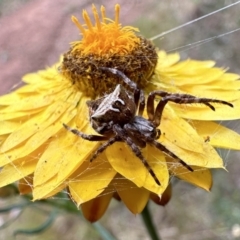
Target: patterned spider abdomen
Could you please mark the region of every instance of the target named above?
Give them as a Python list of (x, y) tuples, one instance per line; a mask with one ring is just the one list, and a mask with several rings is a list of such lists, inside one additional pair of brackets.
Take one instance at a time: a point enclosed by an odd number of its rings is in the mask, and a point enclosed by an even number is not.
[(134, 98), (132, 94), (126, 91), (120, 84), (116, 86), (115, 90), (111, 93), (103, 97), (96, 100), (88, 101), (87, 104), (89, 108), (89, 116), (91, 125), (98, 133), (102, 134), (111, 133), (112, 131), (112, 127), (114, 124), (118, 124), (121, 126), (132, 121), (136, 113), (137, 108), (134, 102)]
[(160, 130), (155, 127), (154, 123), (140, 116), (135, 116), (134, 120), (131, 125), (140, 133), (144, 135), (147, 139), (158, 139), (161, 133)]

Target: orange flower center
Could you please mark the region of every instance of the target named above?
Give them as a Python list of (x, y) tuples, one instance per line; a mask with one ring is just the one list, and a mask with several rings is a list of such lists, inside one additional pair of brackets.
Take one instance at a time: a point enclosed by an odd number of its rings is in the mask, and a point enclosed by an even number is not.
[(85, 23), (83, 26), (76, 17), (72, 16), (72, 20), (76, 25), (80, 31), (82, 37), (82, 41), (77, 41), (72, 43), (73, 51), (81, 51), (81, 54), (86, 55), (93, 53), (97, 55), (112, 54), (124, 55), (132, 51), (141, 40), (134, 34), (138, 29), (130, 26), (122, 27), (119, 21), (120, 4), (115, 5), (115, 20), (107, 19), (105, 13), (105, 8), (101, 5), (101, 20), (96, 8), (93, 4), (92, 7), (93, 13), (94, 15), (95, 23), (94, 25), (85, 9), (83, 12), (83, 18)]

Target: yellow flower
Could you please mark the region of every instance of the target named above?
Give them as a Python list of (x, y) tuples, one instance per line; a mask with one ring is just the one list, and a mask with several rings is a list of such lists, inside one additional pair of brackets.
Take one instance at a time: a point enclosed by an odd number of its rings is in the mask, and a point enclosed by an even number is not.
[[(0, 97), (0, 119), (1, 123), (0, 134), (0, 188), (19, 180), (19, 189), (22, 194), (32, 192), (34, 200), (48, 198), (67, 188), (72, 199), (82, 210), (86, 218), (91, 221), (96, 221), (103, 215), (112, 197), (120, 198), (133, 213), (140, 213), (150, 198), (157, 203), (164, 205), (170, 198), (169, 176), (176, 176), (206, 190), (211, 188), (212, 180), (209, 168), (224, 168), (222, 159), (217, 153), (214, 147), (240, 150), (240, 136), (233, 131), (212, 121), (238, 119), (240, 115), (240, 88), (239, 75), (228, 73), (223, 69), (214, 67), (214, 62), (187, 60), (181, 62), (178, 54), (167, 54), (163, 51), (157, 51), (150, 41), (136, 35), (134, 27), (122, 27), (119, 21), (119, 5), (115, 6), (115, 21), (106, 18), (104, 7), (100, 8), (102, 21), (93, 5), (95, 24), (92, 23), (87, 13), (83, 10), (83, 19), (87, 25), (82, 25), (75, 17), (71, 18), (82, 34), (82, 40), (72, 43), (70, 50), (64, 54), (63, 59), (51, 68), (24, 76), (23, 80), (26, 85), (11, 93)], [(195, 172), (190, 172), (175, 160), (167, 156), (152, 146), (148, 145), (141, 150), (162, 185), (157, 184), (142, 163), (134, 154), (124, 142), (118, 142), (109, 147), (92, 162), (88, 160), (99, 146), (100, 142), (91, 142), (78, 137), (65, 129), (63, 123), (87, 134), (96, 134), (89, 124), (87, 100), (97, 98), (112, 90), (122, 80), (115, 76), (109, 77), (109, 75), (100, 71), (98, 67), (116, 67), (138, 84), (147, 93), (157, 89), (175, 93), (187, 93), (199, 97), (213, 98), (227, 101), (233, 104), (234, 108), (219, 104), (213, 104), (217, 111), (212, 111), (206, 106), (201, 104), (181, 105), (170, 103), (165, 107), (160, 127), (162, 133), (159, 141), (193, 168)]]

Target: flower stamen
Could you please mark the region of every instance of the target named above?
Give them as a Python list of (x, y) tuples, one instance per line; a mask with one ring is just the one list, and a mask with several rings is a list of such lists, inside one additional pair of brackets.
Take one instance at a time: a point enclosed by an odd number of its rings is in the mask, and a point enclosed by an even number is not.
[(83, 10), (83, 18), (86, 24), (90, 31), (93, 31), (93, 26), (89, 16), (87, 12), (85, 11), (87, 10)]
[(115, 7), (115, 21), (117, 27), (119, 24), (119, 20), (120, 6), (118, 3)]
[(84, 35), (85, 31), (85, 30), (81, 24), (80, 23), (78, 19), (74, 16), (71, 17), (72, 22), (76, 25), (82, 34)]
[(98, 13), (96, 8), (94, 4), (92, 5), (92, 9), (94, 16), (97, 27), (98, 30), (101, 31), (101, 25)]
[(105, 7), (103, 6), (101, 6), (101, 12), (103, 24), (104, 22), (106, 25), (106, 14)]

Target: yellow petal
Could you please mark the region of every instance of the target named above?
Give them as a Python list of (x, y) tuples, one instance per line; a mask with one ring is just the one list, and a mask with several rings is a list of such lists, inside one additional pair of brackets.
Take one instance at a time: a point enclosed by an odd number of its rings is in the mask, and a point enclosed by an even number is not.
[(25, 145), (24, 143), (13, 149), (8, 152), (1, 153), (0, 156), (0, 165), (1, 167), (7, 164), (9, 164), (15, 161), (15, 160), (26, 159), (31, 159), (32, 154), (33, 156), (32, 152), (35, 151), (34, 156), (35, 159), (39, 159), (39, 158), (44, 150), (45, 150), (47, 142), (42, 145), (36, 147), (38, 148), (30, 149), (32, 150), (26, 153), (21, 150), (26, 149)]
[[(231, 91), (235, 93), (240, 89), (240, 81), (238, 79), (234, 81), (229, 81), (227, 83), (223, 76), (218, 79), (213, 81), (207, 85), (204, 86), (206, 90), (208, 87), (211, 91), (211, 89), (218, 91), (216, 90), (227, 91)], [(232, 96), (228, 96), (227, 100), (230, 100)], [(225, 75), (227, 75), (226, 73)]]
[(9, 120), (18, 120), (20, 124), (23, 122), (27, 121), (31, 116), (32, 118), (32, 114), (35, 114), (41, 112), (42, 109), (35, 109), (31, 111), (25, 111), (11, 112), (1, 113), (0, 111), (0, 118), (2, 121)]
[(153, 147), (149, 146), (141, 150), (151, 167), (152, 168), (161, 184), (161, 186), (158, 186), (150, 174), (141, 161), (131, 150), (125, 143), (117, 142), (111, 146), (106, 149), (106, 154), (109, 161), (113, 168), (119, 173), (127, 179), (131, 181), (139, 187), (143, 187), (155, 193), (160, 194), (165, 190), (168, 184), (169, 177), (167, 168), (164, 156), (162, 155), (160, 151)]
[(34, 117), (30, 119), (26, 122), (22, 124), (20, 128), (12, 133), (6, 140), (1, 147), (1, 152), (4, 152), (16, 146), (31, 136), (40, 131), (42, 131), (47, 127), (52, 124), (54, 124), (57, 120), (70, 106), (68, 103), (55, 103), (50, 106), (44, 111), (40, 113), (39, 114), (39, 115)]
[[(170, 172), (171, 171), (173, 175), (196, 186), (204, 189), (208, 191), (210, 191), (210, 190), (212, 186), (212, 176), (210, 170), (207, 169), (194, 166), (192, 166), (194, 172), (188, 172), (182, 167), (174, 168), (170, 168)], [(172, 160), (171, 161), (168, 157), (169, 162), (169, 164)]]
[(90, 155), (96, 147), (98, 143), (86, 141), (64, 129), (58, 134), (56, 139), (52, 140), (48, 147), (39, 160), (35, 173), (35, 187), (40, 186), (50, 179), (56, 176), (55, 180), (57, 185), (61, 183), (75, 171)]
[(96, 159), (91, 163), (88, 160), (83, 163), (80, 167), (74, 174), (74, 176), (71, 176), (68, 182), (69, 189), (71, 196), (78, 205), (88, 201), (96, 197), (102, 193), (107, 187), (114, 177), (116, 173), (112, 168), (107, 159), (104, 153)]
[(142, 187), (146, 179), (147, 172), (145, 168), (141, 162), (131, 151), (128, 146), (127, 146), (123, 143), (117, 142), (110, 146), (106, 149), (106, 155), (110, 163), (115, 170), (126, 178), (134, 182), (138, 187)]
[(12, 155), (2, 154), (7, 156), (5, 157), (8, 158), (9, 162), (10, 163), (5, 166), (4, 166), (0, 172), (0, 186), (3, 186), (16, 181), (25, 177), (33, 173), (35, 169), (40, 155), (44, 152), (47, 145), (47, 143), (38, 148), (34, 151), (28, 155), (22, 158), (20, 158), (14, 161), (11, 160)]
[[(39, 86), (34, 85), (32, 86), (30, 85), (24, 86), (14, 92), (0, 97), (0, 105), (7, 106), (3, 111), (4, 112), (26, 111), (40, 108), (45, 107), (62, 98), (65, 102), (72, 93), (73, 93), (73, 89), (70, 87), (68, 82), (64, 84), (59, 84), (59, 82), (57, 86), (54, 86), (54, 82), (50, 82), (48, 87), (44, 85), (45, 88), (44, 91), (40, 93), (40, 91)], [(31, 90), (28, 88), (32, 88), (32, 91), (27, 91), (29, 92), (25, 93), (26, 89)], [(38, 92), (35, 92), (37, 88)], [(18, 104), (15, 103), (17, 102)]]
[[(25, 74), (22, 78), (23, 82), (28, 83), (30, 85), (34, 85), (42, 82), (46, 83), (47, 79), (52, 77), (48, 74), (48, 69), (44, 69), (46, 70), (42, 70), (35, 73), (31, 73)], [(45, 73), (45, 75), (47, 76), (45, 79), (44, 74), (42, 75), (41, 73)], [(57, 72), (55, 69), (55, 74), (57, 74)]]
[[(65, 183), (63, 183), (59, 185), (58, 186), (51, 189), (50, 191), (50, 188), (48, 192), (45, 196), (44, 194), (44, 199), (52, 197), (58, 193), (64, 190), (67, 186), (67, 184)], [(38, 200), (40, 199), (38, 198), (34, 198), (34, 193), (33, 196), (33, 201)]]
[[(48, 193), (48, 188), (52, 189), (52, 188), (56, 187), (61, 184), (80, 167), (83, 162), (89, 158), (89, 157), (95, 150), (99, 144), (98, 142), (91, 142), (83, 139), (64, 129), (51, 141), (48, 147), (39, 160), (35, 173), (34, 180), (35, 188), (34, 190), (35, 198), (41, 198)], [(87, 116), (87, 108), (81, 104), (81, 110), (78, 115), (81, 116), (82, 122), (78, 130), (87, 134), (93, 132), (93, 131), (87, 119), (82, 116)], [(73, 121), (65, 124), (72, 126)], [(86, 102), (82, 100), (84, 103)]]
[(7, 165), (1, 169), (0, 176), (0, 187), (2, 187), (12, 183), (29, 175), (33, 173), (36, 166), (37, 161), (33, 159), (30, 162), (29, 159), (24, 158), (26, 159), (21, 159), (21, 160)]
[[(203, 61), (187, 60), (172, 64), (162, 67), (160, 61), (158, 62), (153, 79), (153, 84), (159, 88), (167, 91), (181, 93), (186, 93), (191, 94), (198, 97), (204, 97), (208, 98), (214, 96), (215, 99), (219, 99), (227, 101), (237, 101), (240, 97), (240, 91), (239, 93), (240, 86), (239, 75), (230, 73), (226, 73), (226, 69), (212, 67), (216, 64), (212, 61)], [(168, 57), (171, 58), (171, 55), (167, 55), (164, 53), (159, 53), (159, 59), (161, 55), (161, 61), (167, 61)]]
[[(63, 127), (62, 123), (68, 122), (69, 121), (75, 116), (76, 112), (74, 108), (74, 106), (70, 106), (68, 110), (60, 117), (56, 123), (52, 124), (41, 131), (38, 131), (26, 141), (20, 145), (6, 152), (0, 154), (0, 166), (2, 166), (16, 159), (26, 156), (42, 145), (55, 135), (58, 131), (62, 130), (66, 130)], [(8, 157), (11, 156), (11, 158)]]
[(180, 60), (180, 55), (178, 53), (170, 54), (166, 54), (166, 52), (164, 51), (159, 51), (158, 54), (158, 63), (157, 68), (164, 70), (165, 69), (170, 66), (171, 66), (176, 63)]
[(63, 77), (57, 70), (59, 66), (61, 61), (62, 61), (62, 58), (60, 58), (60, 62), (59, 62), (55, 64), (51, 67), (46, 68), (46, 69), (38, 71), (39, 72), (29, 73), (23, 76), (23, 82), (34, 85), (42, 82), (55, 81), (61, 82), (61, 81)]
[(203, 148), (203, 143), (204, 143), (203, 139), (199, 136), (194, 128), (188, 123), (183, 119), (177, 116), (173, 110), (169, 107), (165, 107), (161, 122), (159, 128), (161, 131), (162, 136), (170, 141), (174, 144), (183, 149), (200, 153), (203, 153), (204, 149)]
[[(193, 165), (202, 167), (211, 168), (224, 168), (222, 159), (221, 158), (218, 154), (216, 150), (209, 144), (206, 141), (202, 146), (204, 151), (203, 153), (199, 153), (192, 151), (188, 151), (179, 147), (171, 142), (167, 139), (163, 137), (161, 139), (161, 144), (165, 146), (165, 147), (176, 155), (189, 165)], [(175, 160), (175, 164), (179, 165), (177, 160)]]
[(112, 198), (113, 194), (114, 193), (110, 193), (104, 194), (104, 191), (100, 196), (82, 204), (81, 207), (82, 211), (84, 216), (88, 221), (93, 222), (97, 221), (102, 217), (106, 210)]
[[(232, 102), (239, 99), (240, 97), (240, 93), (237, 89), (233, 90), (227, 90), (220, 86), (217, 88), (213, 85), (211, 88), (211, 84), (206, 85), (202, 85), (196, 86), (192, 84), (193, 85), (188, 85), (181, 89), (185, 92), (198, 97), (212, 98), (214, 95), (214, 99), (217, 99)], [(191, 104), (198, 106), (204, 104)], [(216, 105), (217, 106), (221, 104), (212, 104), (215, 106)], [(209, 107), (209, 111), (211, 111)], [(184, 107), (186, 105), (185, 103)], [(226, 104), (225, 107), (227, 107)]]
[(213, 61), (203, 61), (185, 60), (187, 61), (182, 61), (172, 66), (169, 66), (169, 68), (164, 69), (157, 66), (156, 70), (160, 78), (161, 76), (165, 78), (165, 82), (168, 77), (169, 80), (171, 76), (175, 76), (172, 81), (176, 81), (176, 85), (177, 85), (182, 83), (177, 82), (178, 78), (185, 77), (184, 83), (185, 82), (186, 82), (193, 77), (197, 76), (198, 77), (202, 75), (207, 73), (215, 64)]
[(208, 141), (212, 146), (216, 147), (225, 148), (229, 149), (240, 150), (240, 135), (237, 133), (223, 126), (218, 123), (207, 121), (192, 121), (191, 123), (194, 128), (195, 128), (199, 135)]
[(135, 214), (141, 213), (148, 201), (150, 192), (147, 190), (143, 188), (138, 188), (135, 184), (130, 181), (126, 179), (121, 177), (118, 177), (114, 179), (113, 183), (116, 190), (121, 199), (132, 213)]
[[(199, 87), (200, 86), (206, 86), (210, 85), (217, 80), (217, 83), (221, 77), (223, 76), (225, 71), (221, 69), (217, 68), (205, 68), (204, 71), (200, 70), (201, 72), (197, 74), (188, 75), (183, 73), (176, 76), (176, 81), (178, 86), (184, 87), (189, 85), (190, 86), (195, 86), (195, 88)], [(217, 86), (219, 85), (215, 84), (215, 87), (219, 87)]]
[(15, 93), (10, 93), (12, 94), (8, 94), (1, 96), (0, 97), (0, 106), (6, 106), (14, 104), (20, 100), (20, 96), (19, 95)]
[(53, 179), (48, 180), (50, 181), (45, 182), (44, 186), (40, 187), (36, 190), (36, 189), (33, 185), (32, 193), (33, 197), (33, 201), (39, 200), (41, 199), (45, 199), (53, 196), (65, 189), (67, 186), (67, 182), (64, 182), (56, 186), (52, 185)]
[[(0, 102), (0, 104), (9, 105), (11, 105), (12, 106), (3, 111), (5, 112), (9, 112), (22, 111), (31, 109), (35, 109), (48, 106), (48, 105), (52, 103), (54, 99), (53, 99), (52, 95), (51, 97), (42, 95), (38, 96), (37, 97), (35, 93), (27, 97), (25, 96), (20, 96), (18, 97), (20, 98), (16, 99), (15, 95), (11, 96), (12, 95), (8, 96), (9, 100), (5, 97), (1, 97), (0, 100), (3, 102)], [(19, 103), (17, 104), (16, 105), (16, 100)], [(12, 97), (13, 99), (10, 98)]]
[(16, 129), (21, 125), (21, 122), (13, 121), (0, 121), (0, 135), (7, 134), (11, 133), (12, 132)]

